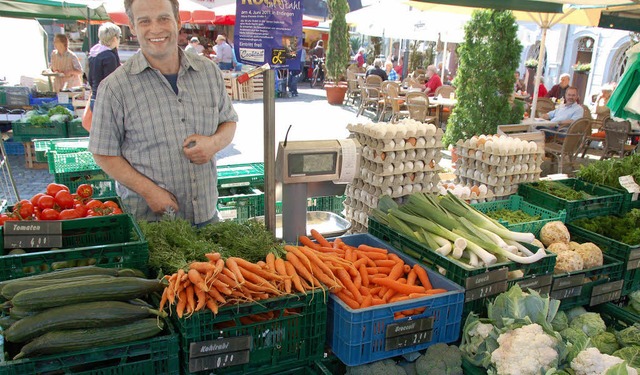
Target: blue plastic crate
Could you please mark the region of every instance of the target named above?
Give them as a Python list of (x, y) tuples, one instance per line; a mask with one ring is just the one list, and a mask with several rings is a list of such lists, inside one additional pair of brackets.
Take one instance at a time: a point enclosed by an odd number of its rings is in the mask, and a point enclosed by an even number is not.
[(24, 149), (24, 145), (20, 142), (5, 142), (4, 145), (5, 151), (7, 155), (24, 155), (25, 150)]
[[(337, 297), (331, 294), (328, 306), (327, 323), (328, 333), (327, 340), (334, 354), (344, 363), (349, 366), (355, 366), (425, 349), (436, 343), (448, 343), (456, 341), (460, 336), (464, 296), (463, 288), (432, 270), (426, 269), (431, 282), (434, 288), (443, 288), (450, 291), (432, 296), (354, 310), (350, 308)], [(421, 318), (433, 318), (431, 337), (423, 335), (425, 331), (410, 333), (411, 337), (406, 346), (393, 344), (391, 350), (386, 348), (387, 338), (392, 339), (393, 334), (387, 337), (387, 327), (393, 323), (422, 322)], [(367, 233), (340, 237), (347, 245), (356, 246), (363, 244), (387, 249), (397, 255), (410, 265), (417, 263), (417, 261), (399, 252), (389, 245)], [(400, 319), (393, 318), (395, 313), (416, 308), (427, 308), (423, 313)], [(419, 341), (418, 345), (412, 345), (415, 339)]]

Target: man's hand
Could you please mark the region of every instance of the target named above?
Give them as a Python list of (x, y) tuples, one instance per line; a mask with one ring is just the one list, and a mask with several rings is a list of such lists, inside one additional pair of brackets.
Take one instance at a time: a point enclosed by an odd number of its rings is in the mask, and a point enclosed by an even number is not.
[(204, 164), (210, 161), (219, 149), (216, 144), (215, 135), (211, 136), (206, 136), (195, 134), (186, 138), (183, 144), (183, 151), (185, 155), (192, 163), (200, 165), (200, 164)]
[(546, 113), (544, 114), (542, 114), (541, 117), (542, 118), (546, 120), (549, 120), (550, 118), (550, 116)]
[(166, 210), (170, 207), (172, 208), (174, 212), (178, 212), (179, 208), (176, 197), (170, 192), (156, 185), (155, 187), (146, 192), (143, 197), (153, 212), (160, 215), (164, 214)]

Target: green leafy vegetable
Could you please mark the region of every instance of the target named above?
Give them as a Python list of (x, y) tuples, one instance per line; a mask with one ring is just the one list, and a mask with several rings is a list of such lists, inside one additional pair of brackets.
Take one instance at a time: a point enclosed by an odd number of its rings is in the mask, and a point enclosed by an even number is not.
[(628, 365), (636, 369), (636, 370), (640, 370), (640, 346), (631, 346), (620, 349), (613, 353), (613, 355), (622, 359), (626, 361)]
[(601, 353), (611, 355), (620, 348), (615, 334), (611, 332), (603, 332), (591, 338), (592, 343)]
[(604, 236), (629, 245), (636, 245), (640, 244), (640, 209), (633, 209), (621, 217), (612, 215), (596, 217), (588, 219), (579, 219), (571, 223), (575, 225)]
[(629, 327), (616, 333), (617, 340), (622, 347), (628, 346), (640, 346), (640, 323)]
[(637, 182), (640, 178), (640, 154), (633, 154), (623, 158), (613, 158), (592, 162), (586, 165), (582, 165), (577, 174), (578, 177), (585, 181), (595, 184), (603, 185), (619, 189), (622, 188), (618, 180), (619, 176), (632, 175)]
[(606, 329), (606, 325), (605, 323), (598, 313), (588, 312), (577, 317), (571, 321), (570, 326), (572, 328), (579, 329), (583, 331), (588, 337), (593, 337), (605, 331)]
[(507, 209), (499, 209), (501, 210), (490, 211), (485, 214), (493, 219), (497, 220), (500, 219), (505, 221), (510, 224), (522, 223), (540, 220), (541, 217), (538, 215), (536, 216), (530, 215), (521, 210), (512, 211)]
[(255, 220), (248, 220), (242, 223), (228, 220), (221, 222), (207, 225), (200, 229), (200, 237), (206, 240), (217, 243), (220, 247), (223, 254), (229, 257), (240, 257), (251, 262), (256, 262), (264, 259), (268, 253), (273, 253), (277, 255), (284, 255), (284, 249), (283, 244), (277, 240), (273, 234), (267, 230), (264, 224)]
[(531, 185), (539, 190), (558, 197), (564, 199), (572, 201), (575, 200), (583, 200), (591, 198), (592, 196), (583, 191), (577, 191), (570, 187), (566, 185), (559, 182), (553, 181), (540, 181)]

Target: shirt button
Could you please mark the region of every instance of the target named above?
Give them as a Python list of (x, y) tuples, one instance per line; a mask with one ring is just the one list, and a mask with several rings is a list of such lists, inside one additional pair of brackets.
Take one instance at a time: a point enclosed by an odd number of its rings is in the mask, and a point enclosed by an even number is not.
[(180, 97), (178, 100), (178, 103), (182, 103), (182, 99)]
[(193, 201), (196, 202), (197, 202), (197, 197), (194, 197)]
[(185, 123), (183, 122), (185, 122), (187, 121), (183, 118), (182, 117), (181, 122)]

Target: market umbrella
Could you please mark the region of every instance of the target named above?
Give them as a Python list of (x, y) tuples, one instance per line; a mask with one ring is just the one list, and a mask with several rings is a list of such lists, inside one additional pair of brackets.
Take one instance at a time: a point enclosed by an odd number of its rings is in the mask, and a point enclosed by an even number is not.
[(48, 19), (71, 20), (109, 21), (109, 16), (106, 10), (100, 1), (85, 1), (71, 2), (56, 0), (0, 0), (0, 16), (15, 18), (37, 18)]
[[(216, 14), (213, 10), (190, 0), (179, 0), (179, 9), (180, 19), (182, 23), (201, 24), (211, 24), (214, 22)], [(106, 10), (114, 23), (122, 25), (129, 25), (129, 20), (126, 14), (123, 0), (108, 0), (104, 2)]]
[(640, 4), (636, 4), (638, 5), (614, 7), (609, 7), (602, 11), (601, 17), (598, 26), (603, 28), (607, 28), (640, 32)]
[[(224, 5), (211, 8), (215, 11), (216, 15), (214, 23), (217, 25), (235, 25), (236, 11), (236, 6), (235, 2)], [(302, 27), (317, 27), (320, 23), (319, 21), (304, 15), (303, 14)]]

